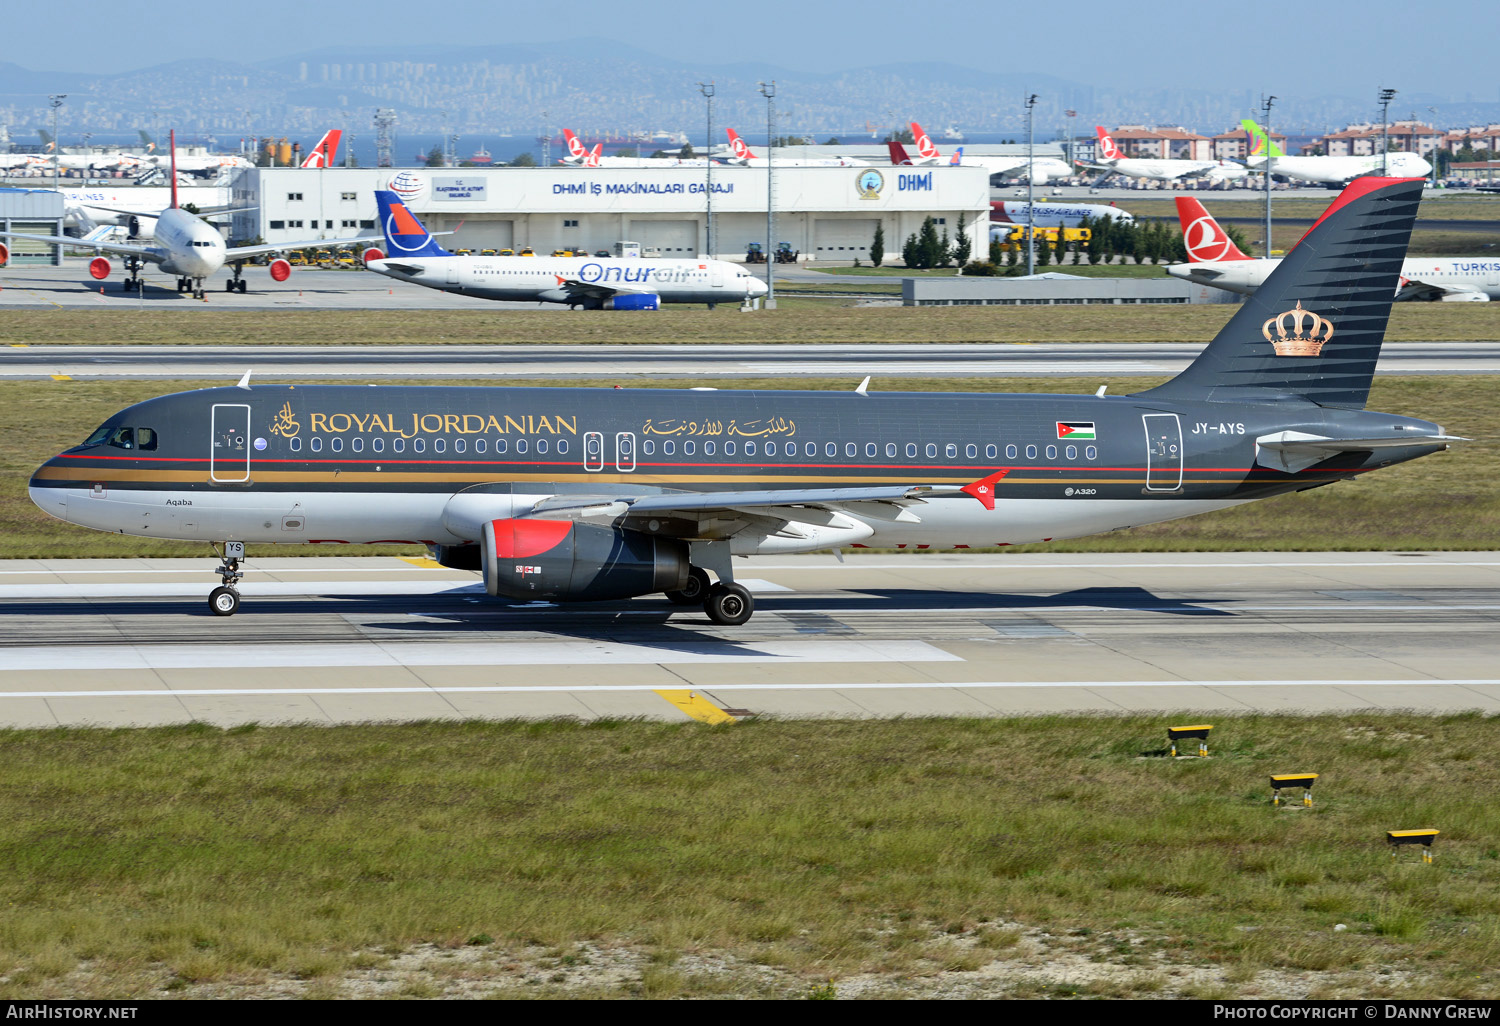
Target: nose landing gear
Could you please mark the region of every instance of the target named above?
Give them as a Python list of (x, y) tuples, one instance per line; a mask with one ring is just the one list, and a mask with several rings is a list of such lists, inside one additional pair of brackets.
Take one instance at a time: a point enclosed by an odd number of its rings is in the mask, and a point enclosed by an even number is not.
[(211, 592), (208, 602), (211, 611), (217, 616), (231, 616), (238, 610), (240, 603), (240, 595), (235, 585), (245, 576), (239, 568), (241, 561), (244, 557), (244, 542), (225, 542), (221, 565), (214, 571), (221, 575), (221, 585)]
[(237, 262), (231, 265), (233, 277), (225, 281), (225, 290), (228, 292), (238, 292), (242, 294), (247, 291), (247, 282), (242, 278), (243, 262)]

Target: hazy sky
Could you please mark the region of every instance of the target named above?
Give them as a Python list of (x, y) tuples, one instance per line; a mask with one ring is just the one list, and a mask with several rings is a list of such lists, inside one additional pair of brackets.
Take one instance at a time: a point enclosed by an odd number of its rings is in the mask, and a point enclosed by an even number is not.
[(787, 0), (680, 3), (631, 0), (522, 3), (473, 0), (314, 0), (235, 0), (222, 4), (122, 6), (117, 0), (79, 0), (70, 4), (7, 4), (0, 59), (38, 70), (123, 71), (195, 55), (247, 61), (292, 55), (331, 45), (546, 43), (585, 36), (608, 38), (711, 70), (716, 63), (760, 62), (792, 70), (832, 70), (902, 61), (937, 60), (987, 70), (1045, 72), (1096, 86), (1172, 87), (1195, 83), (1203, 88), (1363, 95), (1388, 85), (1409, 93), (1436, 93), (1482, 101), (1500, 100), (1500, 76), (1494, 74), (1491, 51), (1500, 38), (1500, 3), (1456, 0), (1436, 5), (1380, 0), (1359, 3), (1205, 2), (1144, 5), (1133, 0), (1074, 0), (1061, 4), (882, 0), (828, 3)]

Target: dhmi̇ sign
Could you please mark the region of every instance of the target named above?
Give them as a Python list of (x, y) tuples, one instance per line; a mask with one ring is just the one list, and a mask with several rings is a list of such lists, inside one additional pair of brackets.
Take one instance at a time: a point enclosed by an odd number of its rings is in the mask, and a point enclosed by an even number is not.
[(925, 173), (902, 173), (897, 175), (898, 185), (898, 191), (933, 191), (933, 173), (930, 171)]
[(443, 201), (458, 201), (487, 200), (487, 180), (483, 177), (452, 177), (450, 178), (434, 178), (432, 186), (433, 199)]

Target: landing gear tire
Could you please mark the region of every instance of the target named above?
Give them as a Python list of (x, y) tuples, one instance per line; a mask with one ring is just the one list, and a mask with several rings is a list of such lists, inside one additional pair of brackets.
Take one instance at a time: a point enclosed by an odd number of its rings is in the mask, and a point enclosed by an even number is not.
[(713, 623), (728, 626), (737, 626), (746, 623), (752, 616), (754, 609), (753, 597), (743, 586), (734, 583), (726, 584), (721, 583), (713, 586), (704, 601), (705, 612)]
[(236, 291), (236, 284), (233, 278), (225, 281), (225, 291), (230, 292)]
[(703, 603), (711, 587), (711, 581), (706, 571), (696, 567), (691, 567), (686, 587), (677, 591), (669, 591), (665, 593), (670, 602), (677, 605), (698, 605)]
[(237, 291), (242, 294), (247, 293), (247, 282), (243, 279), (238, 279), (236, 283)]
[(230, 616), (236, 613), (240, 604), (240, 595), (235, 589), (224, 586), (220, 586), (212, 591), (208, 599), (209, 607), (216, 616)]

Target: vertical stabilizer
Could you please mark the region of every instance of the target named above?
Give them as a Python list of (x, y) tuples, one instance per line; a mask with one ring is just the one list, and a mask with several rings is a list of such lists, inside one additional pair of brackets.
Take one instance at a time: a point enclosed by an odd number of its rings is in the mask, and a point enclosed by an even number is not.
[(920, 157), (926, 160), (940, 158), (940, 151), (930, 137), (919, 124), (914, 121), (909, 124), (913, 134), (914, 144)]
[(1170, 399), (1245, 401), (1309, 401), (1323, 405), (1359, 409), (1365, 405), (1425, 180), (1361, 177), (1352, 182), (1187, 369), (1170, 381), (1140, 395)]
[(380, 221), (385, 239), (388, 258), (413, 257), (445, 257), (454, 255), (439, 245), (410, 211), (396, 193), (388, 190), (377, 190), (375, 194)]
[(733, 128), (726, 128), (728, 139), (735, 158), (739, 160), (746, 161), (754, 159), (754, 155), (748, 146)]
[(1114, 141), (1103, 126), (1096, 126), (1098, 140), (1099, 156), (1102, 161), (1115, 161), (1120, 159), (1124, 156)]
[(893, 140), (887, 140), (888, 150), (892, 164), (898, 166), (907, 166), (913, 163), (903, 145), (897, 141)]
[(301, 165), (304, 168), (332, 167), (334, 164), (342, 133), (342, 129), (329, 129), (315, 146)]
[(1286, 155), (1273, 140), (1269, 139), (1263, 128), (1251, 119), (1242, 119), (1241, 125), (1251, 137), (1252, 143), (1249, 156), (1257, 156), (1282, 157)]
[(1186, 250), (1190, 263), (1214, 262), (1252, 259), (1243, 253), (1213, 217), (1195, 197), (1177, 196), (1176, 202)]

